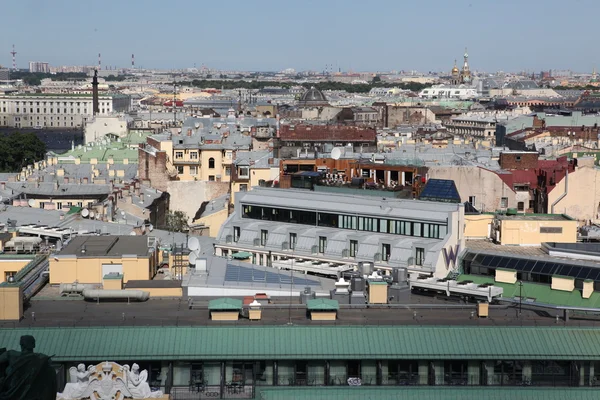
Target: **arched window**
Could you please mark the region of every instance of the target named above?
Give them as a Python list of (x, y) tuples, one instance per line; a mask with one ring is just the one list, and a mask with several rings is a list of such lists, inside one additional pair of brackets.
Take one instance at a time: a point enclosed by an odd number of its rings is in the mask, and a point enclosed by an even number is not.
[(215, 159), (211, 157), (210, 159), (209, 157), (208, 164), (208, 168), (210, 169), (214, 169), (215, 167)]

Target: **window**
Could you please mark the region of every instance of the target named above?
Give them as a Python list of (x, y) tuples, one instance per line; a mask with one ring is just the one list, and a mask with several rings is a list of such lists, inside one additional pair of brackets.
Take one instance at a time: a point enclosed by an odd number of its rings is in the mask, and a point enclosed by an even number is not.
[(82, 208), (83, 206), (83, 202), (79, 202), (77, 203), (77, 207), (78, 207)]
[(208, 180), (211, 181), (215, 181), (215, 176), (213, 175), (209, 175)]
[(391, 245), (389, 244), (384, 243), (383, 245), (382, 243), (382, 253), (381, 251), (382, 257), (382, 261), (387, 262), (389, 261), (391, 252)]
[(241, 192), (246, 192), (248, 187), (248, 185), (246, 184), (240, 184), (239, 188)]
[(177, 166), (177, 172), (178, 174), (182, 174), (184, 173), (184, 169), (183, 166)]
[(327, 245), (327, 238), (323, 236), (319, 236), (319, 253), (324, 253), (326, 249)]
[(553, 234), (557, 233), (558, 234), (562, 234), (563, 230), (563, 228), (561, 227), (540, 227), (540, 233), (546, 233)]
[(5, 281), (9, 281), (12, 276), (13, 279), (16, 274), (16, 271), (6, 271), (5, 274)]
[(238, 174), (240, 178), (249, 178), (249, 167), (247, 166), (240, 166), (238, 170)]
[(260, 241), (261, 246), (265, 246), (267, 242), (268, 238), (268, 231), (266, 230), (261, 230), (261, 234)]
[(297, 241), (297, 234), (295, 233), (289, 233), (289, 247), (291, 250), (295, 250)]
[(231, 158), (232, 160), (232, 153), (231, 151), (227, 151), (226, 154), (226, 158), (230, 160)]
[(524, 202), (519, 202), (518, 201), (517, 206), (518, 211), (524, 211)]
[(508, 206), (508, 199), (507, 197), (503, 197), (501, 198), (500, 207), (503, 208), (507, 208)]
[(62, 202), (57, 202), (56, 205), (57, 210), (62, 210)]
[(225, 169), (225, 176), (230, 176), (231, 174), (231, 168), (230, 166), (226, 166)]
[(198, 153), (196, 152), (190, 152), (190, 159), (196, 160), (197, 158), (198, 160)]
[(416, 249), (416, 253), (415, 264), (419, 266), (423, 266), (425, 258), (425, 249), (423, 248), (417, 247)]
[(67, 202), (67, 207), (72, 207), (72, 202)]
[(469, 198), (468, 202), (474, 207), (475, 207), (476, 200), (476, 196), (469, 196)]
[(238, 242), (240, 234), (240, 227), (236, 226), (234, 226), (233, 233), (233, 240), (234, 242)]
[(188, 167), (190, 168), (190, 175), (197, 175), (198, 167), (196, 166), (192, 166)]
[(208, 164), (208, 168), (210, 169), (214, 169), (215, 167), (215, 159), (211, 157), (210, 159), (209, 157)]
[(521, 160), (521, 156), (516, 156), (515, 159), (516, 162), (520, 162)]
[(350, 240), (349, 252), (349, 256), (352, 258), (355, 258), (356, 256), (358, 245), (358, 241), (356, 240)]
[(175, 154), (175, 159), (183, 159), (183, 153), (184, 155), (183, 151), (176, 151)]

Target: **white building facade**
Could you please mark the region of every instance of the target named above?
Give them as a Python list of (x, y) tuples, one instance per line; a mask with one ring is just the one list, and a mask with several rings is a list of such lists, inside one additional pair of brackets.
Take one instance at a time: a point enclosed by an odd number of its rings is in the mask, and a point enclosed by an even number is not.
[[(0, 126), (4, 127), (27, 128), (81, 128), (87, 120), (93, 117), (92, 95), (52, 94), (0, 95)], [(113, 96), (99, 96), (99, 115), (110, 115), (113, 111)]]
[(445, 277), (458, 267), (458, 254), (464, 246), (463, 228), (464, 224), (464, 206), (460, 204), (378, 198), (369, 196), (358, 196), (334, 193), (317, 193), (307, 190), (258, 188), (236, 196), (235, 211), (223, 225), (216, 240), (215, 249), (216, 256), (228, 256), (238, 252), (247, 252), (251, 254), (251, 261), (255, 264), (331, 276), (337, 272), (356, 269), (359, 262), (373, 263), (374, 269), (390, 273), (396, 268), (406, 268), (411, 277), (430, 276)]

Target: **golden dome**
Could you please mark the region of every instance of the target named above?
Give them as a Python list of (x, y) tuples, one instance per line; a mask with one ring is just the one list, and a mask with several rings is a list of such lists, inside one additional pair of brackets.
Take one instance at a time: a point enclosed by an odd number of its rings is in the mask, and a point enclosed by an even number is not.
[(456, 59), (454, 65), (454, 66), (452, 70), (452, 74), (458, 74), (459, 72), (459, 70), (456, 64)]

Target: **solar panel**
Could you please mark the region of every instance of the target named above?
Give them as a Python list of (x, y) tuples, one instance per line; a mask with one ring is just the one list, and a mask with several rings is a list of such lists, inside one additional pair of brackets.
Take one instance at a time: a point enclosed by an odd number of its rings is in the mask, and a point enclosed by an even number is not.
[(262, 270), (234, 265), (227, 265), (225, 275), (225, 281), (232, 282), (243, 282), (247, 283), (258, 282), (264, 282), (272, 284), (291, 284), (307, 286), (318, 286), (320, 285), (318, 281), (299, 277), (292, 277), (286, 273), (271, 272)]
[(456, 203), (460, 203), (461, 200), (455, 184), (453, 180), (437, 179), (430, 179), (426, 184), (419, 197), (420, 200), (434, 201)]

